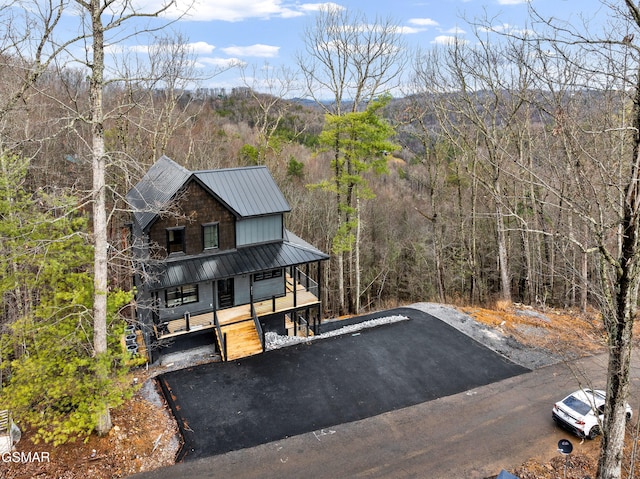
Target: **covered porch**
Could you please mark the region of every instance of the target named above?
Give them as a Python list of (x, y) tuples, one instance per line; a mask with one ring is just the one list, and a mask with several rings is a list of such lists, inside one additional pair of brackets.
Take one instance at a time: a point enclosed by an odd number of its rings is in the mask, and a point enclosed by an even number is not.
[(215, 319), (213, 315), (217, 316), (219, 325), (224, 326), (245, 321), (252, 320), (252, 305), (257, 317), (268, 316), (279, 313), (286, 313), (320, 304), (318, 297), (313, 293), (305, 289), (304, 285), (298, 284), (295, 289), (289, 286), (289, 278), (288, 276), (286, 295), (281, 297), (275, 297), (270, 299), (209, 312), (195, 315), (187, 314), (181, 318), (163, 322), (162, 329), (155, 326), (155, 330), (157, 339), (165, 339), (204, 329), (215, 328)]
[(312, 335), (319, 330), (321, 315), (321, 307), (318, 284), (293, 266), (285, 276), (286, 287), (284, 295), (236, 306), (193, 315), (186, 313), (183, 317), (166, 321), (154, 327), (157, 340), (164, 340), (208, 329), (214, 330), (218, 347), (224, 360), (231, 360), (258, 354), (264, 351), (265, 339), (262, 321), (280, 315), (282, 324), (290, 335)]

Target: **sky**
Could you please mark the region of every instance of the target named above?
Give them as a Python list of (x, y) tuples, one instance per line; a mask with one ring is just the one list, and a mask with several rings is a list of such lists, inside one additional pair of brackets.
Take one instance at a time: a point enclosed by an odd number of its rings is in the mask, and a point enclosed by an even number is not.
[[(283, 66), (297, 71), (296, 55), (302, 52), (304, 47), (303, 33), (305, 28), (313, 24), (314, 18), (322, 6), (331, 5), (364, 14), (371, 23), (377, 18), (391, 19), (400, 27), (407, 46), (425, 49), (447, 41), (454, 36), (464, 39), (471, 34), (468, 22), (480, 17), (491, 18), (496, 28), (522, 28), (526, 25), (528, 2), (521, 0), (338, 0), (334, 3), (306, 3), (284, 0), (178, 0), (181, 9), (189, 2), (195, 2), (186, 15), (177, 20), (170, 26), (171, 30), (181, 34), (195, 56), (197, 70), (205, 76), (231, 65), (246, 65), (245, 78), (250, 78), (249, 68), (262, 68), (267, 64), (273, 69)], [(579, 16), (597, 17), (603, 8), (600, 0), (530, 0), (533, 7), (545, 16), (553, 16), (570, 22), (578, 20)], [(235, 68), (205, 79), (201, 86), (231, 88), (243, 85), (239, 69)], [(128, 48), (144, 49), (146, 45), (137, 45), (131, 37), (124, 45), (113, 46), (110, 51), (116, 55)], [(163, 0), (134, 0), (146, 11), (157, 9)], [(68, 17), (65, 20), (71, 29), (74, 19)], [(176, 12), (171, 10), (169, 17), (176, 19)]]

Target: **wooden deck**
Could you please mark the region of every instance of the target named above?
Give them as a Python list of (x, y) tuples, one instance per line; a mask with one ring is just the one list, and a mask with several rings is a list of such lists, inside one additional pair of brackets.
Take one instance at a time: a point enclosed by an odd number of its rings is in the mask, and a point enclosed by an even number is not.
[[(221, 330), (226, 337), (227, 361), (257, 354), (263, 351), (260, 337), (256, 329), (251, 313), (251, 305), (247, 304), (216, 311)], [(295, 306), (293, 286), (288, 276), (286, 295), (278, 298), (255, 302), (254, 306), (256, 315), (260, 317), (315, 305), (320, 303), (318, 298), (312, 293), (306, 290), (303, 285), (298, 284), (295, 294)], [(207, 313), (190, 316), (188, 327), (185, 317), (167, 322), (165, 331), (156, 330), (156, 338), (165, 339), (191, 333), (197, 331), (215, 328), (213, 311)]]
[[(263, 352), (262, 343), (253, 320), (230, 324), (220, 328), (226, 339), (227, 361), (238, 359), (250, 356)], [(220, 343), (219, 341), (219, 347), (222, 347)]]

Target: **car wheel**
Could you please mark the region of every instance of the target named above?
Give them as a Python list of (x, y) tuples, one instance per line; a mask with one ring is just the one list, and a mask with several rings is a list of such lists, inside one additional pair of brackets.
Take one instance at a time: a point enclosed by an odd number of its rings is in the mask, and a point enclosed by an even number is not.
[(626, 420), (628, 421), (630, 420), (632, 416), (631, 413), (627, 412), (626, 415)]
[(593, 426), (589, 432), (588, 437), (587, 435), (588, 439), (593, 439), (599, 435), (600, 433), (600, 431), (599, 426), (595, 425), (597, 426)]

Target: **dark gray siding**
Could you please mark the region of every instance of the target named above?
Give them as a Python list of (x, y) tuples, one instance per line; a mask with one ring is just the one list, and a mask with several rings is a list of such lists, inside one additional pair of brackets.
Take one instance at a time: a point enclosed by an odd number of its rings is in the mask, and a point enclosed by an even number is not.
[(285, 279), (283, 275), (282, 277), (274, 278), (266, 280), (254, 282), (253, 289), (254, 301), (259, 301), (269, 299), (275, 296), (277, 297), (285, 294)]

